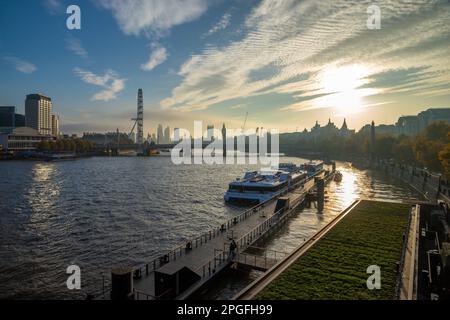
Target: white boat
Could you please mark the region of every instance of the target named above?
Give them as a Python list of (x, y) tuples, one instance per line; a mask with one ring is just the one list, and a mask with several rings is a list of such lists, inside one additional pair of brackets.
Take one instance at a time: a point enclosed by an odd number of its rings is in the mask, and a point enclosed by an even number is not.
[(306, 172), (301, 170), (297, 167), (284, 168), (280, 166), (278, 170), (273, 170), (261, 172), (256, 171), (248, 172), (241, 178), (239, 178), (229, 184), (229, 188), (224, 196), (224, 201), (229, 202), (254, 203), (262, 203), (284, 192), (291, 186), (295, 184), (300, 184), (309, 177)]
[(322, 161), (312, 161), (303, 164), (299, 167), (303, 170), (307, 172), (309, 176), (316, 175), (323, 171), (324, 169), (324, 162)]

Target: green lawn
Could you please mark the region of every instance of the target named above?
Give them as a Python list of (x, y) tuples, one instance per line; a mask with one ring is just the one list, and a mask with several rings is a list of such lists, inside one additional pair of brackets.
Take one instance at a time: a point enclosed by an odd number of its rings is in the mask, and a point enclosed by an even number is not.
[[(270, 284), (258, 295), (257, 299), (272, 299), (277, 300), (294, 299), (395, 299), (396, 263), (400, 260), (403, 241), (403, 236), (407, 223), (411, 205), (394, 203), (367, 201), (363, 201), (306, 253)], [(366, 280), (370, 275), (365, 272), (369, 265), (378, 265), (381, 269), (381, 290), (367, 290)]]

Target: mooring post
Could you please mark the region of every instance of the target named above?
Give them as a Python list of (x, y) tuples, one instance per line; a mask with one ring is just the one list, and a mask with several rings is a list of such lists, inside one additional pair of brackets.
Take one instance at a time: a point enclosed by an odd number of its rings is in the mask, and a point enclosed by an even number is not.
[(324, 181), (325, 180), (321, 179), (317, 181), (318, 202), (318, 208), (319, 212), (322, 212), (324, 208)]

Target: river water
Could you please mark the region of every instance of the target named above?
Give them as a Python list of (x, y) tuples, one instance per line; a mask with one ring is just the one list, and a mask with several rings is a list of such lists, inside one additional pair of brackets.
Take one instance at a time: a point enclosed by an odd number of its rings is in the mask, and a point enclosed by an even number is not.
[[(223, 199), (228, 183), (248, 170), (258, 168), (252, 165), (173, 165), (169, 157), (121, 157), (117, 158), (98, 157), (73, 161), (48, 163), (21, 161), (0, 161), (0, 298), (23, 299), (83, 299), (88, 294), (101, 293), (103, 273), (107, 275), (112, 267), (119, 265), (138, 265), (150, 261), (160, 254), (177, 246), (239, 213), (243, 208), (224, 205)], [(379, 199), (393, 201), (413, 201), (421, 199), (420, 195), (403, 183), (380, 174), (358, 170), (345, 163), (338, 163), (338, 168), (343, 174), (343, 181), (339, 183), (331, 182), (326, 188), (328, 198), (323, 213), (319, 214), (315, 208), (304, 209), (296, 214), (276, 233), (262, 245), (272, 250), (287, 252), (291, 251), (312, 235), (357, 198)], [(229, 298), (260, 274), (256, 271), (222, 278), (217, 281), (218, 287), (205, 292), (200, 298)], [(69, 265), (78, 265), (81, 269), (82, 290), (68, 291), (66, 284), (67, 277), (66, 270)], [(306, 161), (298, 158), (282, 158), (283, 162), (302, 163)]]

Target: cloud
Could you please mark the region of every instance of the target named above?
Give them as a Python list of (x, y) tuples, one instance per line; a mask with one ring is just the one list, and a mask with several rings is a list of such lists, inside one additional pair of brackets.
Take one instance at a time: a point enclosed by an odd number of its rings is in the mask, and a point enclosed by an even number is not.
[(10, 64), (14, 66), (16, 70), (22, 73), (29, 74), (34, 73), (37, 69), (37, 67), (33, 64), (17, 57), (11, 56), (7, 56), (3, 58), (6, 61)]
[[(369, 90), (373, 75), (385, 72), (426, 66), (430, 76), (414, 83), (421, 88), (450, 82), (450, 48), (445, 38), (450, 32), (448, 21), (450, 6), (447, 1), (427, 0), (410, 2), (386, 1), (381, 2), (382, 26), (380, 30), (368, 30), (366, 25), (368, 4), (361, 1), (298, 1), (294, 0), (276, 1), (264, 0), (247, 16), (243, 25), (244, 35), (242, 39), (217, 47), (207, 46), (197, 54), (191, 56), (179, 69), (178, 73), (184, 80), (173, 89), (171, 95), (159, 103), (165, 109), (192, 110), (209, 107), (232, 99), (254, 97), (267, 93), (281, 93), (292, 97), (293, 102), (288, 110), (305, 110), (317, 107), (327, 107), (330, 100), (337, 99), (345, 100), (345, 95), (335, 91), (322, 80), (323, 71), (356, 65), (367, 67), (367, 73), (353, 80), (355, 96), (364, 103), (367, 98), (373, 96), (380, 97), (387, 89)], [(343, 75), (342, 82), (346, 82), (347, 76)], [(408, 95), (407, 88), (402, 94)], [(438, 88), (440, 95), (444, 89)], [(221, 81), (210, 81), (217, 78)], [(318, 97), (306, 99), (315, 95)], [(358, 86), (365, 87), (358, 90)]]
[(154, 42), (151, 46), (153, 50), (147, 62), (146, 63), (141, 65), (141, 69), (145, 70), (146, 71), (150, 71), (154, 69), (156, 67), (161, 64), (167, 59), (168, 55), (166, 49), (159, 44)]
[(97, 75), (90, 71), (84, 70), (80, 68), (75, 68), (74, 73), (83, 81), (89, 84), (105, 88), (105, 89), (95, 94), (90, 100), (97, 101), (108, 101), (113, 100), (117, 98), (117, 94), (121, 92), (125, 87), (125, 79), (121, 78), (113, 71), (109, 70), (103, 75)]
[(204, 37), (206, 37), (216, 33), (227, 28), (229, 26), (231, 17), (231, 14), (227, 13), (226, 14), (225, 13), (217, 24), (216, 24), (210, 29), (205, 33)]
[(66, 45), (67, 49), (71, 51), (77, 55), (85, 59), (88, 58), (88, 53), (82, 45), (81, 41), (80, 40), (76, 38), (71, 36), (71, 37), (66, 38)]
[(43, 5), (49, 13), (54, 15), (55, 14), (63, 12), (62, 9), (62, 3), (58, 0), (42, 0)]
[(102, 7), (111, 11), (123, 32), (128, 35), (136, 35), (152, 33), (159, 35), (166, 32), (173, 27), (196, 19), (202, 15), (206, 10), (208, 5), (207, 0), (126, 0), (98, 0), (97, 3)]

